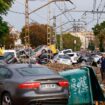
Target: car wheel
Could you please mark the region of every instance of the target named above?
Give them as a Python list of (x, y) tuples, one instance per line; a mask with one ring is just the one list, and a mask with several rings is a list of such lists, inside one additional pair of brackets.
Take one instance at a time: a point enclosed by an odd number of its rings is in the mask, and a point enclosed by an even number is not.
[(12, 101), (10, 95), (6, 93), (7, 94), (5, 94), (2, 96), (1, 105), (12, 105)]

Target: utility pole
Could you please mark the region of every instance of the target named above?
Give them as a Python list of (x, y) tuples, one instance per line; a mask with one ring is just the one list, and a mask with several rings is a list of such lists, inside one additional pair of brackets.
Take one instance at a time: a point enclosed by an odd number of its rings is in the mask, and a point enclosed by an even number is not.
[[(28, 0), (25, 0), (25, 38), (24, 36), (25, 41), (25, 45), (27, 45), (27, 42), (30, 46), (29, 30), (29, 14), (30, 16), (33, 12), (34, 13), (39, 10), (47, 6), (48, 4), (48, 19), (47, 32), (47, 44), (48, 46), (52, 44), (51, 43), (52, 38), (51, 40), (52, 34), (51, 36), (52, 32), (51, 29), (52, 31), (51, 26), (50, 24), (52, 24), (50, 22), (51, 18), (50, 17), (51, 13), (50, 4), (54, 2), (62, 2), (67, 1), (71, 3), (73, 3), (71, 1), (67, 0), (48, 0), (48, 3), (45, 4), (34, 10), (30, 12), (29, 13)], [(56, 19), (54, 20), (56, 21)], [(69, 11), (70, 11), (70, 10), (69, 9)], [(55, 23), (56, 23), (57, 22), (55, 22)], [(55, 39), (56, 39), (56, 38), (55, 37)]]
[(50, 46), (51, 44), (51, 33), (52, 35), (51, 30), (50, 19), (51, 11), (50, 4), (49, 3), (52, 1), (50, 0), (48, 0), (48, 4), (49, 4), (48, 6), (48, 19), (47, 32), (47, 45)]
[(29, 13), (28, 0), (25, 0), (25, 39), (24, 37), (25, 44), (25, 48), (28, 44), (29, 47), (30, 43), (29, 30)]
[[(31, 63), (30, 60), (30, 56), (31, 52), (30, 49), (31, 51), (30, 46), (30, 41), (29, 28), (29, 11), (28, 0), (25, 0), (25, 48), (27, 48), (28, 46), (29, 50), (29, 64)], [(27, 60), (24, 61), (27, 62)]]
[(62, 15), (60, 18), (60, 26), (61, 24), (60, 33), (61, 33), (60, 36), (60, 50), (64, 49), (63, 48), (63, 40), (62, 35), (63, 35), (62, 31), (63, 33), (62, 28)]
[(98, 8), (97, 11), (97, 25), (99, 22), (98, 12)]
[(52, 43), (55, 44), (56, 48), (57, 46), (57, 42), (56, 29), (56, 16), (53, 16), (53, 24), (54, 32), (52, 38), (53, 38), (52, 41), (53, 39)]

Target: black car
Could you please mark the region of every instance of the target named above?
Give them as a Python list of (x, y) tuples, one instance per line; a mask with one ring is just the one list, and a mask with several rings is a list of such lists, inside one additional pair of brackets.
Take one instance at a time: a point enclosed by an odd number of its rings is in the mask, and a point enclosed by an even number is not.
[(69, 84), (67, 80), (63, 79), (63, 78), (53, 71), (49, 69), (46, 67), (41, 66), (37, 65), (21, 64), (12, 64), (8, 65), (0, 65), (0, 95), (1, 105), (67, 105), (68, 101), (69, 93), (68, 88)]
[(0, 64), (5, 63), (5, 57), (4, 56), (0, 56)]

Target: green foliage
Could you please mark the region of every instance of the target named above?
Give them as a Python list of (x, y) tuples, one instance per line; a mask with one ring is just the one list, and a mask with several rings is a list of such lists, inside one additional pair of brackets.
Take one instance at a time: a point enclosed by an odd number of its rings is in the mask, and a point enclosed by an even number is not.
[[(66, 49), (70, 49), (68, 48), (75, 50), (75, 51), (80, 50), (81, 44), (80, 38), (78, 37), (76, 37), (68, 33), (67, 34), (63, 34), (62, 39), (63, 37), (63, 48)], [(59, 49), (60, 47), (60, 35), (57, 35), (57, 42), (58, 44), (57, 45)], [(76, 43), (73, 42), (76, 40)]]
[(10, 8), (14, 0), (0, 0), (0, 14), (6, 14), (8, 9)]
[(105, 21), (104, 21), (101, 23), (96, 25), (93, 29), (94, 35), (98, 37), (97, 38), (99, 39), (99, 45), (100, 51), (104, 51), (104, 47), (105, 35)]
[(95, 50), (95, 46), (93, 41), (91, 40), (89, 43), (88, 48), (89, 50), (94, 51)]
[(9, 28), (7, 24), (7, 22), (3, 21), (2, 17), (0, 17), (0, 44), (4, 44), (5, 42), (5, 38), (9, 33)]
[[(2, 17), (0, 16), (0, 44), (4, 45), (6, 41), (7, 38), (6, 38), (9, 34), (9, 28), (7, 24), (7, 22), (3, 21)], [(7, 11), (11, 6), (14, 0), (0, 0), (0, 15), (6, 14), (7, 14)]]
[(94, 28), (92, 28), (95, 36), (98, 36), (100, 34), (101, 30), (105, 28), (105, 21), (101, 22), (103, 23), (97, 24), (96, 24)]
[[(45, 44), (43, 45), (47, 44), (47, 25), (35, 23), (31, 23), (33, 24), (30, 24), (29, 30), (30, 30), (29, 34), (30, 38), (30, 43), (32, 47), (39, 46), (37, 45), (41, 45)], [(25, 44), (25, 27), (23, 27), (21, 34), (21, 36), (20, 36), (22, 40), (22, 43)]]

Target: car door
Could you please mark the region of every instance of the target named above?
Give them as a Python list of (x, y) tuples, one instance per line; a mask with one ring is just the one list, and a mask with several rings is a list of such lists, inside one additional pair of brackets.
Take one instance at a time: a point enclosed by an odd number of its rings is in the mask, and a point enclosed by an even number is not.
[(0, 96), (3, 90), (5, 90), (5, 84), (6, 86), (5, 80), (9, 78), (10, 78), (10, 77), (12, 74), (12, 72), (8, 71), (10, 70), (2, 66), (0, 66)]

